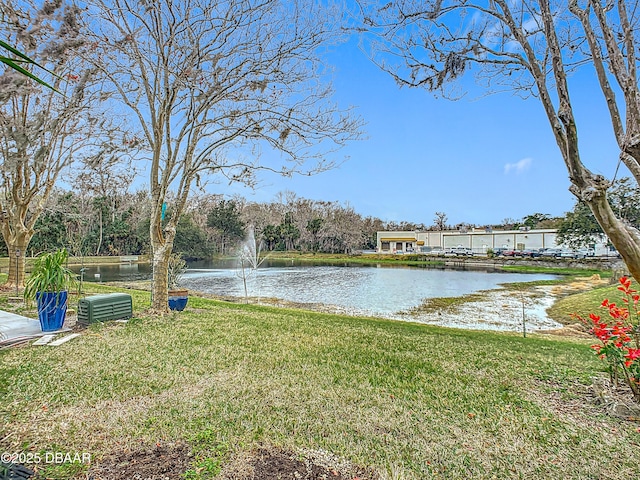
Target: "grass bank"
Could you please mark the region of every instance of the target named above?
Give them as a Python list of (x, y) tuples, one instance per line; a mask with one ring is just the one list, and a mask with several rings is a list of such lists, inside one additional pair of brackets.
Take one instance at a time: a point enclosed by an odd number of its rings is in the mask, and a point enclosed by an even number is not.
[(617, 284), (568, 296), (557, 300), (551, 308), (547, 312), (550, 317), (562, 323), (569, 323), (568, 319), (574, 314), (578, 314), (584, 318), (588, 318), (589, 313), (595, 313), (599, 315), (606, 314), (606, 309), (601, 308), (601, 304), (604, 299), (608, 299), (612, 302), (619, 304), (621, 303), (621, 293), (617, 289)]
[[(139, 258), (137, 263), (149, 263), (149, 258), (145, 255), (141, 255), (137, 256), (127, 256), (123, 257), (117, 256), (101, 256), (69, 257), (69, 265), (118, 265), (123, 263), (123, 258), (135, 257)], [(0, 269), (6, 272), (9, 265), (9, 257), (0, 257)], [(35, 259), (34, 257), (26, 257), (25, 264), (28, 271), (32, 265)]]
[(501, 268), (506, 271), (517, 273), (547, 274), (564, 275), (571, 275), (584, 276), (599, 275), (603, 278), (610, 278), (613, 273), (609, 270), (604, 270), (589, 268), (582, 269), (559, 266), (555, 267), (543, 266), (513, 265), (506, 265)]
[[(509, 271), (520, 273), (547, 273), (559, 275), (559, 278), (506, 283), (500, 284), (501, 289), (517, 294), (524, 293), (529, 299), (548, 295), (536, 288), (546, 286), (557, 287), (567, 292), (561, 295), (571, 295), (584, 290), (590, 290), (594, 288), (590, 275), (585, 275), (582, 270), (572, 269), (563, 269), (561, 274), (549, 268), (516, 268), (508, 268)], [(457, 297), (437, 297), (424, 299), (421, 304), (407, 312), (413, 314), (455, 312), (464, 305), (484, 301), (500, 302), (499, 298), (493, 298), (498, 290), (485, 290)], [(559, 310), (554, 319), (559, 322), (558, 317), (564, 316), (564, 310)], [(572, 323), (568, 317), (559, 323)]]
[(461, 257), (437, 257), (421, 254), (405, 254), (401, 255), (383, 254), (363, 254), (359, 255), (312, 253), (290, 252), (269, 252), (268, 259), (276, 260), (293, 261), (303, 263), (312, 263), (325, 264), (329, 263), (342, 264), (369, 264), (423, 266), (428, 265), (441, 266), (449, 262), (465, 262), (471, 267), (477, 264), (480, 268), (488, 266), (510, 272), (519, 273), (546, 273), (565, 276), (570, 275), (588, 276), (597, 274), (604, 278), (611, 277), (611, 270), (594, 268), (586, 265), (582, 268), (567, 267), (565, 261), (559, 261), (553, 265), (535, 265), (536, 259), (523, 259), (526, 264), (518, 265), (503, 265), (504, 258), (500, 257), (496, 258), (476, 257), (471, 258)]
[[(81, 337), (59, 347), (26, 347), (0, 351), (0, 452), (90, 452), (94, 463), (108, 455), (156, 444), (183, 443), (195, 454), (189, 478), (211, 478), (234, 459), (259, 446), (275, 446), (296, 451), (325, 451), (361, 466), (373, 467), (382, 479), (476, 478), (625, 479), (639, 476), (640, 435), (635, 424), (613, 418), (588, 395), (592, 378), (604, 372), (585, 342), (438, 328), (416, 324), (229, 303), (191, 297), (187, 311), (160, 319), (142, 313), (148, 302), (148, 292), (132, 291), (137, 317), (126, 324), (109, 323), (85, 329)], [(85, 478), (86, 465), (45, 465), (47, 478)], [(91, 285), (95, 292), (113, 291), (111, 287)]]
[(358, 255), (338, 254), (316, 253), (288, 252), (269, 252), (268, 257), (271, 260), (276, 260), (293, 261), (311, 264), (315, 263), (324, 264), (351, 264), (355, 265), (362, 264), (408, 265), (406, 266), (419, 265), (444, 265), (445, 263), (442, 258), (413, 254), (394, 255), (390, 254), (364, 254)]

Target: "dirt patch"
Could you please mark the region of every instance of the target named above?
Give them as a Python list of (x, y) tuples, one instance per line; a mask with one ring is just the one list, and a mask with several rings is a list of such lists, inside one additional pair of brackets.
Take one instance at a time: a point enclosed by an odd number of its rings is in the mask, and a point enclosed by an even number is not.
[[(252, 451), (243, 452), (233, 457), (226, 465), (218, 478), (225, 480), (378, 480), (378, 476), (371, 470), (356, 467), (332, 454), (321, 451), (305, 451), (298, 454), (275, 448), (263, 448)], [(183, 480), (186, 472), (193, 469), (192, 463), (193, 459), (189, 446), (185, 444), (157, 444), (151, 447), (113, 452), (100, 459), (88, 472), (87, 478), (94, 480)]]
[(227, 464), (219, 478), (223, 480), (377, 480), (378, 476), (374, 472), (356, 467), (345, 461), (341, 461), (335, 456), (329, 453), (320, 451), (309, 451), (298, 454), (275, 448), (261, 448), (251, 452), (243, 452)]
[(592, 289), (608, 285), (610, 282), (606, 279), (602, 279), (597, 273), (588, 278), (580, 279), (564, 284), (554, 286), (550, 289), (550, 293), (557, 297), (565, 296), (592, 290)]
[(633, 395), (630, 387), (623, 383), (616, 385), (613, 384), (608, 377), (601, 376), (595, 379), (590, 389), (591, 396), (595, 399), (594, 403), (603, 406), (609, 415), (617, 418), (634, 422), (640, 422), (640, 405), (633, 400)]
[(542, 418), (542, 421), (551, 421), (554, 417), (566, 419), (573, 425), (590, 430), (610, 431), (612, 423), (618, 422), (619, 428), (636, 432), (640, 421), (640, 405), (634, 401), (630, 389), (625, 386), (614, 387), (606, 376), (594, 377), (592, 385), (584, 385), (578, 382), (568, 385), (558, 383), (552, 380), (541, 380), (534, 383), (526, 390), (530, 399), (551, 413), (553, 417)]
[(584, 324), (580, 323), (573, 323), (575, 324), (566, 325), (562, 327), (555, 329), (546, 330), (542, 333), (546, 334), (567, 337), (571, 337), (588, 339), (592, 339), (594, 337), (588, 333), (588, 328)]
[(188, 446), (184, 444), (157, 444), (152, 447), (142, 448), (137, 450), (113, 452), (104, 457), (88, 471), (88, 477), (96, 480), (183, 480), (185, 472), (191, 468), (192, 457)]

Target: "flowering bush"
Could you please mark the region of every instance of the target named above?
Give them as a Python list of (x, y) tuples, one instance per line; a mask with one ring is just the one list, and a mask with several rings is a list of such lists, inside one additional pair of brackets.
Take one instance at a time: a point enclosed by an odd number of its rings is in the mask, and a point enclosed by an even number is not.
[(640, 400), (640, 312), (638, 304), (640, 297), (636, 290), (631, 289), (631, 280), (626, 277), (621, 277), (618, 288), (622, 293), (622, 306), (605, 299), (600, 306), (607, 309), (610, 319), (604, 319), (592, 312), (587, 320), (575, 314), (574, 317), (591, 326), (590, 332), (601, 342), (591, 347), (599, 357), (607, 362), (612, 382), (616, 385), (622, 380), (630, 387), (636, 400)]

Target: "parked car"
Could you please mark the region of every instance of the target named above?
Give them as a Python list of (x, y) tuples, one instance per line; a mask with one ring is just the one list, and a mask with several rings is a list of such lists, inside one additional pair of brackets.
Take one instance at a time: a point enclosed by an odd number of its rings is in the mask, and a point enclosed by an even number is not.
[(428, 255), (439, 256), (443, 256), (445, 253), (444, 249), (441, 247), (432, 247), (427, 253)]
[(582, 259), (594, 256), (595, 254), (594, 249), (584, 248), (576, 250), (570, 249), (564, 249), (561, 254), (561, 258), (567, 258)]
[(545, 248), (540, 251), (540, 256), (543, 257), (549, 257), (556, 258), (560, 256), (562, 252), (562, 249), (558, 248)]
[(595, 250), (591, 248), (582, 248), (577, 250), (577, 251), (580, 256), (580, 258), (594, 257), (595, 255)]
[(456, 247), (451, 251), (457, 256), (473, 256), (473, 252), (472, 249), (465, 247)]
[(536, 258), (541, 256), (540, 250), (536, 249), (526, 249), (521, 252), (521, 255), (524, 257)]
[(503, 249), (502, 256), (517, 256), (517, 253), (518, 251), (514, 249), (508, 249), (508, 248), (504, 250)]
[(507, 249), (503, 247), (498, 247), (493, 249), (492, 248), (493, 253), (495, 256), (499, 256), (503, 254), (503, 252)]

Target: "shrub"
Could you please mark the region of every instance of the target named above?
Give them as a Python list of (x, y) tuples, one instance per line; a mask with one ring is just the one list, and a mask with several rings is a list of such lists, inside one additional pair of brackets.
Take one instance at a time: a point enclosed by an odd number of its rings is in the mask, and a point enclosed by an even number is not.
[(573, 317), (591, 326), (590, 331), (600, 342), (591, 347), (600, 358), (607, 362), (609, 373), (613, 384), (617, 386), (622, 381), (629, 386), (636, 401), (640, 401), (640, 311), (638, 307), (640, 296), (637, 291), (631, 288), (631, 280), (623, 276), (619, 281), (618, 290), (622, 292), (622, 306), (605, 299), (600, 306), (607, 310), (609, 319), (604, 319), (598, 315), (591, 313), (588, 320), (574, 313)]

